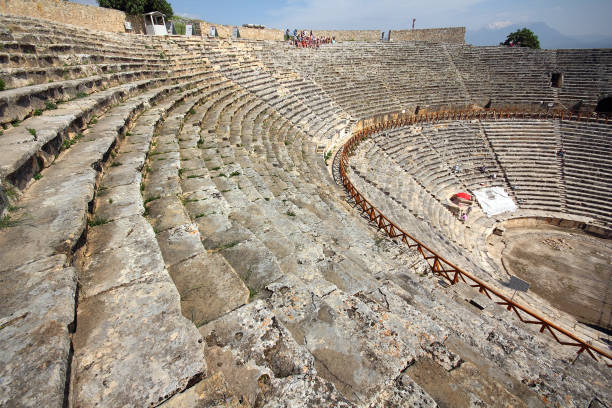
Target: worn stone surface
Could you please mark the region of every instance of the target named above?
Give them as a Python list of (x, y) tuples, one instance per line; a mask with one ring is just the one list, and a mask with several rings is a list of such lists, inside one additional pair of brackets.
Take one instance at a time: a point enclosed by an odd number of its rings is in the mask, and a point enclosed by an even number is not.
[(2, 346), (0, 353), (0, 406), (59, 407), (63, 407), (66, 379), (70, 364), (70, 329), (75, 319), (76, 293), (77, 283), (75, 268), (64, 268), (65, 256), (59, 255), (37, 261), (12, 270), (0, 272), (0, 342)]
[(78, 309), (78, 327), (73, 340), (75, 352), (73, 361), (74, 379), (72, 385), (72, 399), (80, 406), (152, 406), (180, 391), (191, 382), (196, 381), (205, 373), (206, 365), (201, 350), (201, 340), (191, 323), (180, 315), (179, 297), (173, 282), (155, 282), (123, 286), (80, 301)]
[(180, 200), (175, 196), (167, 196), (148, 202), (146, 206), (148, 212), (147, 216), (151, 223), (155, 231), (160, 232), (179, 225), (188, 224), (190, 221)]
[(140, 183), (140, 176), (139, 172), (135, 178), (136, 182), (107, 189), (102, 191), (97, 198), (96, 213), (96, 217), (105, 220), (113, 220), (134, 215), (143, 215), (144, 209), (139, 189)]
[(415, 327), (410, 331), (410, 321), (393, 313), (388, 307), (382, 308), (374, 301), (364, 295), (352, 296), (334, 290), (320, 298), (311, 293), (299, 280), (288, 278), (266, 287), (273, 292), (269, 301), (281, 321), (289, 326), (298, 338), (303, 338), (303, 343), (315, 358), (315, 366), (320, 376), (334, 383), (346, 398), (360, 405), (368, 405), (375, 399), (382, 385), (397, 377), (419, 355), (418, 344), (422, 341), (421, 327)]
[(416, 383), (406, 374), (401, 374), (394, 382), (394, 384), (384, 388), (377, 396), (375, 400), (370, 406), (370, 408), (380, 407), (423, 408), (437, 408), (439, 404)]
[(219, 253), (202, 253), (173, 265), (167, 268), (181, 296), (181, 309), (184, 316), (192, 321), (197, 326), (207, 323), (247, 303), (249, 299), (249, 290), (233, 269)]
[(89, 235), (87, 257), (80, 277), (82, 297), (90, 297), (117, 287), (133, 284), (137, 282), (170, 281), (168, 274), (164, 267), (163, 259), (151, 227), (142, 217), (134, 216), (91, 228)]
[(205, 355), (211, 373), (218, 371), (222, 372), (232, 393), (240, 396), (251, 404), (255, 403), (262, 392), (257, 382), (273, 378), (282, 378), (304, 374), (314, 374), (314, 362), (311, 354), (304, 348), (296, 343), (289, 332), (274, 316), (263, 301), (259, 300), (242, 307), (200, 328), (200, 332), (205, 340)]
[[(336, 389), (333, 383), (316, 376), (306, 374), (277, 379), (272, 379), (267, 386), (271, 389), (263, 397), (263, 406), (273, 408), (289, 407), (304, 408), (314, 408), (333, 407), (346, 408), (355, 407), (355, 405), (342, 396)], [(260, 388), (266, 388), (265, 384)]]
[(251, 405), (235, 396), (229, 391), (225, 380), (221, 372), (217, 373), (203, 380), (181, 393), (176, 395), (161, 405), (161, 407), (168, 408), (250, 408)]
[(158, 233), (157, 238), (165, 262), (168, 267), (206, 251), (202, 245), (199, 232), (195, 224), (183, 224)]

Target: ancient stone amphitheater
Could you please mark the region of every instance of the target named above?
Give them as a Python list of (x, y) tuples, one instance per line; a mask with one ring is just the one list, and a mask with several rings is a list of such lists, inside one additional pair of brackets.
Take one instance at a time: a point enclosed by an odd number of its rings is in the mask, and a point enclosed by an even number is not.
[[(0, 136), (0, 312), (0, 406), (73, 407), (340, 407), (519, 406), (608, 407), (612, 398), (610, 338), (534, 292), (512, 296), (507, 274), (487, 249), (492, 231), (522, 220), (528, 225), (557, 225), (607, 237), (612, 223), (612, 123), (591, 113), (612, 91), (612, 50), (532, 50), (433, 43), (341, 43), (316, 50), (296, 49), (280, 42), (146, 37), (89, 31), (35, 19), (1, 16), (1, 73), (6, 89), (0, 92), (0, 118), (5, 129)], [(445, 206), (449, 194), (486, 185), (503, 186), (520, 207), (514, 214), (488, 218), (477, 208), (463, 224)], [(592, 285), (606, 314), (612, 302), (609, 263), (601, 281)], [(476, 169), (483, 165), (498, 176), (494, 179)]]

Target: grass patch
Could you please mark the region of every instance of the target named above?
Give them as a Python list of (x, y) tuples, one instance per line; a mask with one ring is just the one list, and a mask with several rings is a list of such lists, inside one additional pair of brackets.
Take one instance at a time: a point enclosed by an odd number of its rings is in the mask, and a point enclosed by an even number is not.
[(238, 171), (233, 171), (232, 174), (231, 172), (229, 177), (233, 177), (241, 175), (240, 174), (240, 172)]
[(6, 85), (4, 80), (2, 79), (0, 79), (0, 91), (4, 91), (6, 89)]
[(15, 225), (16, 223), (16, 221), (10, 219), (10, 217), (8, 214), (0, 218), (0, 229), (2, 229), (10, 227)]
[(145, 205), (150, 202), (153, 201), (160, 199), (160, 196), (151, 196), (153, 197), (149, 197), (144, 200), (144, 203)]
[(83, 92), (79, 92), (76, 94), (76, 98), (83, 98), (87, 96), (87, 93)]
[(328, 161), (331, 157), (332, 153), (333, 152), (329, 151), (325, 153), (324, 158), (326, 166), (328, 163)]
[(140, 190), (142, 193), (145, 189), (145, 185), (144, 182), (141, 182), (140, 186)]
[(33, 178), (36, 180), (40, 180), (43, 176), (39, 171), (38, 173), (34, 174)]
[(196, 199), (189, 199), (181, 197), (180, 199), (183, 205), (187, 203), (196, 202), (200, 200)]
[(286, 213), (286, 215), (293, 217), (297, 215), (296, 214), (290, 210), (289, 209)]
[(35, 111), (34, 109), (33, 115), (36, 116), (41, 116), (42, 114), (42, 110), (38, 109), (36, 109)]
[(270, 198), (268, 197), (263, 198), (266, 200), (264, 201), (270, 201)]
[(49, 101), (45, 102), (45, 104), (46, 110), (52, 110), (57, 109), (57, 104)]
[(63, 150), (68, 149), (73, 145), (80, 139), (84, 136), (83, 135), (82, 133), (78, 133), (74, 138), (70, 139), (65, 139), (62, 144), (62, 148)]
[(249, 287), (249, 298), (250, 300), (254, 298), (258, 293), (258, 291), (256, 289), (252, 288)]
[(14, 127), (18, 127), (21, 122), (20, 120), (16, 119), (12, 121), (11, 120), (11, 125)]
[(32, 128), (27, 128), (28, 132), (33, 136), (36, 137), (36, 130)]
[(100, 217), (95, 217), (95, 218), (88, 221), (88, 225), (91, 227), (100, 226), (98, 225), (103, 225), (109, 222), (107, 219)]
[(227, 244), (225, 244), (221, 247), (224, 249), (228, 249), (233, 247), (239, 244), (239, 241), (233, 241)]
[(189, 115), (194, 115), (196, 112), (194, 108), (191, 108), (188, 112)]
[(223, 190), (219, 191), (222, 193), (223, 193), (231, 191), (230, 189), (225, 189)]
[(108, 201), (109, 204), (112, 204), (113, 203), (113, 199), (111, 198), (109, 198)]
[(112, 167), (117, 167), (122, 165), (122, 163), (117, 161), (116, 161), (112, 163), (111, 166)]
[(202, 177), (199, 175), (190, 175), (186, 177), (189, 179)]
[(221, 173), (217, 176), (220, 177), (228, 177), (223, 173)]
[(182, 176), (185, 170), (184, 168), (179, 168), (178, 170), (178, 174), (179, 178), (182, 178)]
[(217, 166), (211, 169), (212, 171), (216, 171), (220, 169), (222, 167), (219, 166)]

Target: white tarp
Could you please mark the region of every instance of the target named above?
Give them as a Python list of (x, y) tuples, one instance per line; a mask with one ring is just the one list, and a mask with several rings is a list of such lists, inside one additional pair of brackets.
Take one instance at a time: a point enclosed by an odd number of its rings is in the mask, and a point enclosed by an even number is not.
[(516, 211), (517, 207), (513, 200), (502, 187), (491, 187), (473, 191), (476, 198), (482, 209), (488, 217), (506, 212), (512, 212)]

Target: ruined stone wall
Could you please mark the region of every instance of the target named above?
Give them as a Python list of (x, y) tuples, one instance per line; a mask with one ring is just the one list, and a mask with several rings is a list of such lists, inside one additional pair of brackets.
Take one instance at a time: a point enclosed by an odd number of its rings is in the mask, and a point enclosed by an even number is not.
[[(417, 29), (413, 30), (391, 30), (391, 40), (395, 42), (416, 41), (438, 42), (449, 43), (465, 43), (465, 27), (451, 27), (449, 28)], [(382, 31), (376, 30), (313, 30), (313, 35), (320, 37), (335, 37), (337, 41), (354, 41), (375, 42), (380, 40)], [(388, 30), (384, 32), (387, 36)]]
[(0, 13), (21, 16), (46, 19), (60, 23), (69, 24), (90, 29), (114, 32), (126, 32), (124, 25), (126, 18), (126, 14), (121, 11), (93, 6), (86, 5), (60, 0), (0, 0)]
[(381, 31), (375, 30), (313, 30), (313, 35), (316, 37), (320, 37), (331, 38), (335, 37), (336, 41), (357, 41), (372, 42), (379, 41), (381, 37)]
[[(240, 37), (244, 39), (257, 40), (271, 40), (282, 41), (284, 38), (284, 33), (282, 30), (265, 28), (265, 29), (248, 28), (239, 26)], [(216, 27), (219, 38), (231, 38), (233, 29), (236, 26), (225, 25), (202, 21), (201, 24), (203, 36), (207, 36), (209, 34), (211, 25)]]
[(448, 43), (465, 43), (465, 27), (450, 27), (446, 28), (423, 29), (409, 30), (392, 30), (391, 35), (391, 39), (396, 42), (405, 41), (422, 41)]

